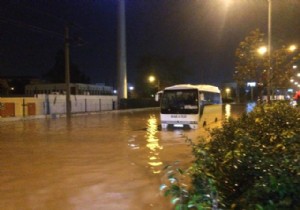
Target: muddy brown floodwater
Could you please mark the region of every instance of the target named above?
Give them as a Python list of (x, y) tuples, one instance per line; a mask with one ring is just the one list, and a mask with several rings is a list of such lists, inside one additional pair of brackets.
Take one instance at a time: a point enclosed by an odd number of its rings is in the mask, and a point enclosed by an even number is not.
[(7, 210), (117, 210), (163, 210), (172, 209), (169, 199), (164, 197), (159, 189), (160, 185), (167, 182), (166, 177), (166, 171), (162, 170), (164, 166), (179, 161), (178, 167), (186, 168), (192, 160), (190, 148), (185, 141), (185, 136), (195, 140), (204, 133), (204, 129), (195, 130), (174, 130), (162, 131), (158, 130), (159, 118), (158, 110), (145, 110), (137, 112), (115, 112), (91, 115), (74, 116), (68, 124), (66, 118), (52, 119), (41, 119), (0, 123), (0, 209)]

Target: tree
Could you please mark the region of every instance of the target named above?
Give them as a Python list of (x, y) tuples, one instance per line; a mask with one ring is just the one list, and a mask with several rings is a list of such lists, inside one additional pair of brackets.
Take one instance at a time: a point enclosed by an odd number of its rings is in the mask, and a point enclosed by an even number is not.
[[(265, 45), (264, 37), (265, 35), (258, 29), (255, 30), (250, 32), (250, 33), (239, 45), (235, 52), (236, 60), (234, 78), (238, 85), (242, 88), (248, 82), (256, 82), (261, 90), (269, 81), (272, 88), (288, 88), (290, 79), (294, 73), (292, 67), (294, 63), (300, 60), (300, 54), (294, 51), (290, 51), (285, 45), (278, 49), (272, 46), (271, 57), (271, 71), (268, 79), (267, 71), (270, 69), (269, 62), (269, 58), (266, 53), (264, 54), (259, 54), (258, 51), (259, 48)], [(275, 42), (274, 46), (277, 44)]]
[[(137, 92), (140, 97), (148, 97), (159, 89), (162, 89), (168, 86), (184, 82), (185, 76), (188, 74), (189, 70), (186, 66), (185, 60), (182, 58), (169, 58), (161, 56), (153, 55), (144, 55), (140, 60), (137, 66), (138, 72), (137, 71), (136, 88)], [(156, 79), (155, 83), (151, 84), (149, 83), (148, 79), (150, 75), (154, 75)]]
[[(65, 63), (64, 54), (63, 50), (59, 50), (56, 55), (56, 61), (54, 65), (44, 76), (44, 77), (48, 82), (55, 83), (64, 83), (65, 81)], [(70, 82), (73, 83), (89, 83), (90, 81), (90, 79), (83, 73), (79, 70), (78, 66), (71, 62), (70, 65)]]
[(7, 82), (7, 80), (3, 79), (0, 78), (0, 94), (3, 95), (8, 95), (9, 91), (9, 86)]
[[(264, 34), (258, 29), (250, 32), (250, 34), (243, 40), (245, 41), (240, 42), (239, 46), (236, 50), (235, 54), (236, 58), (236, 64), (234, 75), (234, 79), (238, 85), (238, 89), (244, 88), (247, 82), (256, 82), (257, 84), (259, 94), (262, 94), (262, 88), (265, 83), (266, 85), (266, 67), (268, 64), (267, 56), (258, 54), (258, 49), (264, 45), (264, 40), (263, 42)], [(240, 97), (238, 94), (238, 101)]]
[(236, 65), (234, 74), (234, 78), (237, 83), (241, 86), (245, 85), (246, 82), (252, 81), (259, 82), (263, 82), (262, 80), (265, 73), (265, 66), (267, 65), (265, 57), (260, 57), (257, 51), (258, 48), (264, 45), (263, 39), (264, 35), (257, 29), (250, 32), (249, 36), (245, 37), (244, 41), (240, 42), (239, 46), (236, 50), (235, 54), (236, 58)]
[(279, 49), (275, 50), (273, 54), (272, 55), (272, 74), (270, 79), (272, 84), (273, 88), (288, 88), (290, 85), (290, 80), (294, 75), (293, 65), (300, 60), (300, 53), (297, 54), (295, 51), (291, 51), (288, 47), (284, 45)]

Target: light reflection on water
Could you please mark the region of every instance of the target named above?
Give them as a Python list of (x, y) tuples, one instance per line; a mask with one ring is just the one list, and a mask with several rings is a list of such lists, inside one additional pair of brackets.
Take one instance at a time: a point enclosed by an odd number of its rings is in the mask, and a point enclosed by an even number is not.
[(252, 112), (256, 105), (256, 104), (254, 101), (253, 103), (249, 103), (242, 105), (244, 104), (225, 104), (224, 109), (224, 119), (227, 120), (231, 117), (233, 118), (237, 118), (241, 116), (241, 114), (246, 113)]
[(255, 109), (256, 103), (254, 102), (252, 103), (248, 103), (246, 108), (246, 112), (249, 113), (249, 112), (253, 111), (254, 107)]
[(157, 118), (153, 115), (150, 115), (150, 117), (147, 122), (147, 126), (146, 139), (147, 143), (146, 147), (150, 149), (149, 158), (148, 164), (149, 164), (151, 168), (153, 173), (156, 174), (161, 172), (160, 167), (162, 164), (162, 162), (160, 160), (159, 154), (159, 150), (163, 149), (163, 145), (162, 147), (159, 143), (159, 140), (156, 135), (157, 135), (158, 129), (158, 122)]
[(228, 120), (231, 116), (231, 105), (230, 104), (226, 104), (225, 107), (225, 120)]

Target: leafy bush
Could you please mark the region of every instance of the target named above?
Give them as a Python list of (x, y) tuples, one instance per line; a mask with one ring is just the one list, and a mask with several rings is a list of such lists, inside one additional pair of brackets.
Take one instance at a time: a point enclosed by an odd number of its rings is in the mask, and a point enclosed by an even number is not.
[[(299, 153), (300, 149), (299, 145), (300, 141), (300, 110), (283, 103), (274, 103), (276, 104), (257, 106), (252, 113), (245, 114), (238, 119), (230, 119), (223, 123), (222, 127), (210, 131), (210, 140), (201, 139), (196, 145), (190, 139), (189, 141), (192, 147), (195, 160), (192, 166), (186, 171), (180, 174), (188, 173), (192, 180), (190, 189), (181, 191), (180, 183), (172, 183), (170, 187), (166, 189), (166, 194), (177, 198), (176, 209), (264, 209), (268, 210), (275, 209), (299, 209), (300, 205), (300, 184)], [(182, 192), (184, 192), (184, 199), (182, 199)], [(175, 187), (178, 191), (172, 191)]]

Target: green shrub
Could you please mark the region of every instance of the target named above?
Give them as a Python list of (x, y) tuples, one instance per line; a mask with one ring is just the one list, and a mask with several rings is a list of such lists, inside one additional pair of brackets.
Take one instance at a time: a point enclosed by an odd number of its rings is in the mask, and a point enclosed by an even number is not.
[[(300, 141), (300, 110), (283, 103), (276, 103), (271, 105), (257, 106), (253, 112), (244, 115), (238, 119), (230, 119), (223, 123), (222, 127), (210, 131), (210, 140), (201, 139), (196, 145), (189, 139), (195, 158), (193, 165), (186, 171), (181, 174), (188, 173), (192, 180), (190, 189), (185, 190), (185, 199), (177, 199), (177, 204), (176, 209), (264, 209), (268, 210), (275, 209), (299, 209), (300, 205), (300, 184), (299, 153), (300, 149), (299, 145)], [(175, 184), (180, 189), (180, 184), (176, 183), (169, 187), (167, 191), (169, 195), (179, 198), (180, 193), (170, 193)]]

